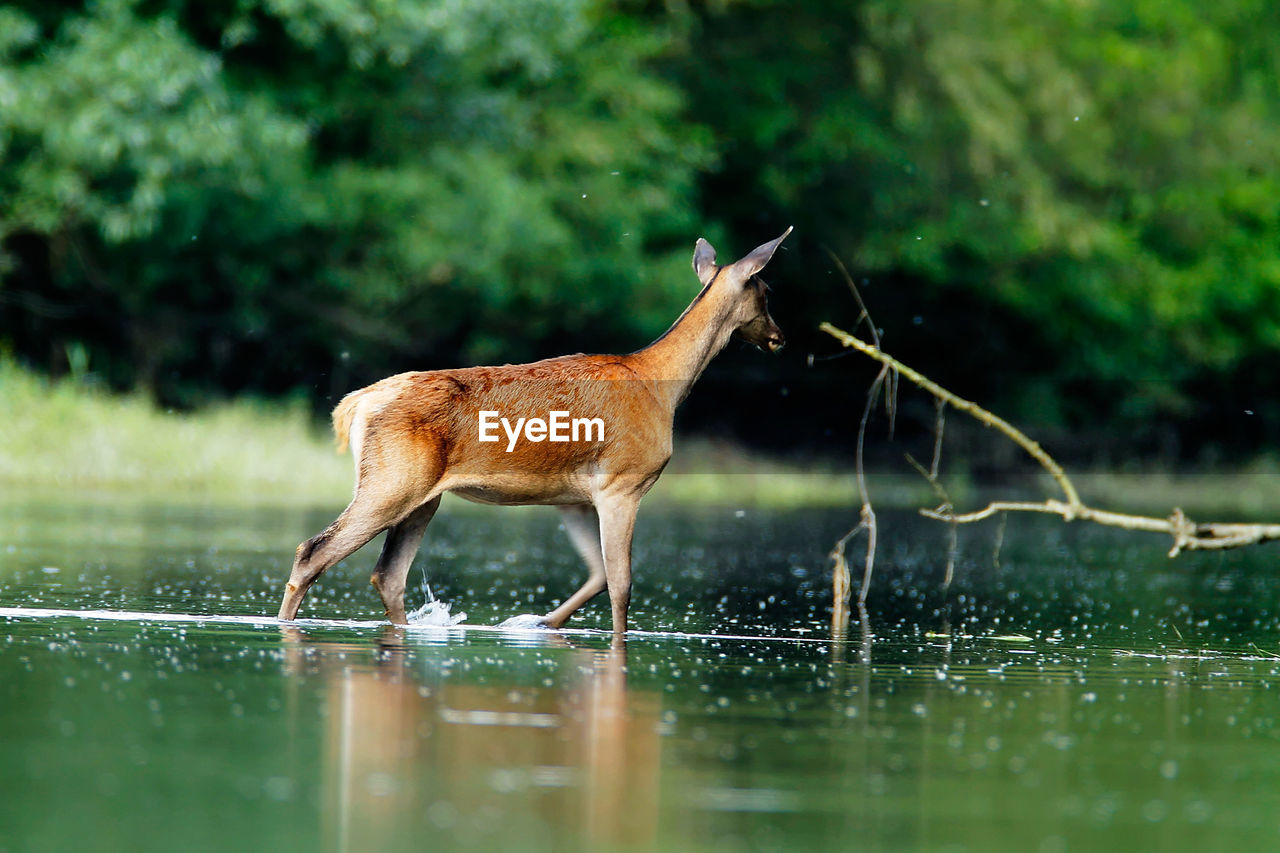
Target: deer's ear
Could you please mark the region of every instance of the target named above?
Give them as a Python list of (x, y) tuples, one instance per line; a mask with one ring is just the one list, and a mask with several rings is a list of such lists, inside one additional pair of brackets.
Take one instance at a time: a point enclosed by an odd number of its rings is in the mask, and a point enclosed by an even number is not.
[(751, 276), (758, 274), (769, 261), (781, 243), (791, 232), (793, 228), (789, 227), (782, 235), (774, 240), (759, 246), (746, 256), (734, 264), (735, 271), (744, 281), (749, 280)]
[(717, 270), (715, 262), (716, 252), (709, 242), (700, 237), (696, 242), (692, 263), (695, 271), (700, 281), (704, 286), (710, 283)]

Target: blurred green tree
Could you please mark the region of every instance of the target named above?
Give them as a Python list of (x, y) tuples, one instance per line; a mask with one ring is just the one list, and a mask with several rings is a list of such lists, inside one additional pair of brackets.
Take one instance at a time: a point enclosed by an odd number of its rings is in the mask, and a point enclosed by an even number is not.
[(87, 345), (93, 364), (116, 384), (142, 383), (178, 403), (211, 388), (282, 390), (330, 373), (334, 391), (387, 370), (464, 360), (515, 359), (543, 351), (567, 334), (589, 341), (642, 341), (663, 327), (690, 295), (685, 247), (694, 215), (687, 202), (694, 169), (707, 162), (700, 134), (679, 121), (680, 93), (645, 69), (666, 44), (664, 35), (587, 0), (445, 3), (292, 0), (216, 3), (97, 0), (81, 10), (22, 3), (0, 11), (0, 235), (4, 275), (0, 298), (0, 331), (31, 358), (54, 361), (70, 341)]
[(821, 251), (828, 247), (869, 283), (868, 297), (894, 354), (1037, 429), (1057, 427), (1088, 437), (1118, 430), (1148, 447), (1280, 440), (1280, 6), (1260, 0), (1136, 0), (1049, 2), (1006, 0), (737, 0), (684, 4), (557, 0), (442, 2), (395, 0), (102, 0), (66, 5), (23, 0), (0, 7), (0, 342), (41, 366), (84, 365), (118, 385), (144, 384), (168, 401), (197, 402), (205, 392), (305, 390), (322, 399), (392, 370), (638, 346), (663, 328), (694, 292), (687, 257), (692, 236), (732, 234), (726, 253), (798, 225), (771, 271), (786, 284), (773, 306), (794, 344), (779, 362), (721, 360), (688, 413), (746, 423), (761, 408), (756, 386), (795, 391), (768, 411), (780, 438), (835, 431), (828, 372), (801, 368), (806, 351), (831, 348), (812, 331), (823, 318), (850, 325), (854, 308)]
[[(1259, 423), (1280, 439), (1280, 195), (1280, 7), (1258, 0), (1226, 0), (1208, 7), (1192, 0), (1045, 3), (1013, 0), (870, 0), (842, 6), (814, 0), (753, 2), (716, 3), (679, 13), (691, 48), (670, 65), (700, 117), (713, 129), (718, 165), (704, 178), (706, 213), (746, 229), (755, 211), (786, 210), (811, 249), (826, 245), (869, 281), (873, 314), (890, 329), (886, 345), (954, 386), (1033, 423), (1081, 430), (1209, 427), (1230, 441), (1225, 409), (1256, 438)], [(811, 297), (803, 327), (810, 328), (843, 301), (854, 309), (833, 276), (786, 276)]]

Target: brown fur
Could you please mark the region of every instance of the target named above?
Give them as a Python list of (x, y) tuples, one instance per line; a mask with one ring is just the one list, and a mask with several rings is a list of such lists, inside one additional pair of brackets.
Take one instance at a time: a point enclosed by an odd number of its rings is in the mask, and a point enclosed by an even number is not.
[[(577, 608), (608, 586), (615, 633), (625, 631), (630, 591), (630, 547), (636, 509), (670, 457), (674, 410), (707, 364), (735, 332), (757, 346), (777, 349), (783, 338), (767, 311), (765, 288), (755, 277), (787, 234), (731, 265), (717, 268), (710, 245), (699, 240), (693, 262), (704, 289), (670, 329), (649, 347), (628, 355), (570, 355), (527, 364), (401, 373), (346, 395), (332, 412), (338, 449), (353, 448), (357, 483), (351, 504), (327, 530), (300, 546), (278, 617), (293, 619), (309, 586), (327, 568), (352, 553), (382, 531), (389, 532), (372, 578), (392, 622), (405, 622), (403, 592), (408, 567), (444, 491), (470, 500), (500, 505), (547, 504), (561, 506), (572, 541), (588, 565), (590, 577), (579, 591), (540, 621), (559, 628)], [(494, 411), (514, 425), (521, 417), (547, 419), (552, 411), (568, 412), (568, 418), (599, 418), (604, 424), (604, 440), (558, 442), (529, 440), (523, 432), (510, 451), (507, 431), (496, 428), (497, 442), (480, 442), (480, 412)]]

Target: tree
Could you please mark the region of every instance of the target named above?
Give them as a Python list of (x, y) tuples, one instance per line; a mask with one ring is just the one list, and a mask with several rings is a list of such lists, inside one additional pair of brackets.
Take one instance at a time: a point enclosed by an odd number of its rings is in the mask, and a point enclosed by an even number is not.
[(282, 390), (332, 370), (334, 386), (393, 369), (535, 354), (568, 331), (584, 338), (641, 340), (666, 324), (688, 296), (685, 251), (671, 251), (674, 236), (687, 243), (691, 173), (705, 158), (697, 135), (675, 121), (683, 105), (679, 93), (644, 70), (665, 39), (585, 0), (458, 4), (329, 0), (220, 4), (102, 0), (82, 11), (6, 8), (0, 75), (0, 176), (8, 203), (0, 219), (5, 273), (0, 298), (0, 330), (22, 354), (47, 363), (69, 341), (87, 345), (93, 362), (119, 385), (138, 377), (166, 398), (181, 400), (208, 388)]
[[(1250, 409), (1280, 437), (1279, 387), (1241, 365), (1275, 364), (1280, 353), (1280, 230), (1276, 168), (1280, 148), (1278, 12), (1270, 3), (1230, 0), (1208, 9), (1190, 0), (1091, 4), (869, 0), (842, 8), (816, 2), (721, 4), (686, 16), (691, 50), (672, 66), (699, 114), (714, 128), (719, 167), (705, 179), (707, 212), (740, 223), (743, 211), (786, 209), (815, 249), (824, 244), (873, 284), (868, 293), (895, 349), (925, 364), (924, 352), (948, 352), (946, 383), (994, 401), (1029, 423), (1080, 429), (1099, 423), (1124, 429), (1212, 424), (1223, 440), (1247, 423), (1223, 424), (1222, 411)], [(809, 275), (811, 304), (827, 306), (842, 296), (841, 281)]]

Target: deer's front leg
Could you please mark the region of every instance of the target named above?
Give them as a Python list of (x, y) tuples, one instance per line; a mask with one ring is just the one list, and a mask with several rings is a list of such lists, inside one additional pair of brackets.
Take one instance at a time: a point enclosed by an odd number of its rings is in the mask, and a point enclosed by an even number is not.
[(627, 616), (631, 591), (631, 548), (635, 518), (639, 500), (629, 495), (601, 497), (595, 502), (600, 521), (601, 542), (605, 567), (605, 577), (612, 610), (612, 627), (615, 635), (625, 634), (627, 626)]

